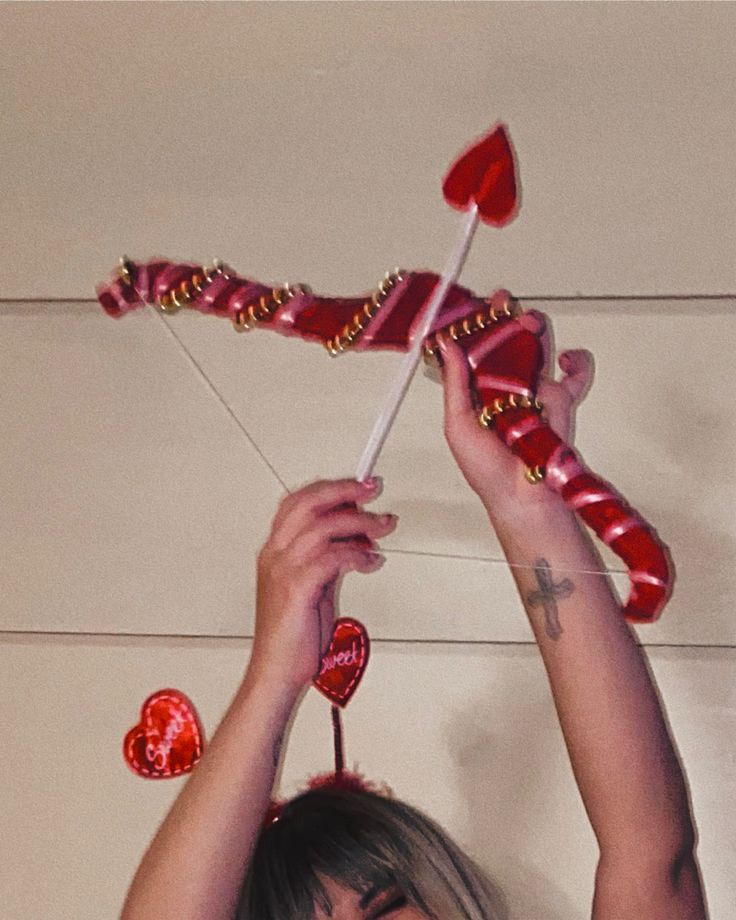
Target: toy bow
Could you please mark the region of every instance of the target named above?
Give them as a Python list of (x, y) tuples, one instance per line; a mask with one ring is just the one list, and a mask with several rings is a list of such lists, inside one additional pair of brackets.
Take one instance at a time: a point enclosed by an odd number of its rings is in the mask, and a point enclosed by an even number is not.
[[(98, 300), (110, 316), (119, 317), (142, 305), (153, 304), (168, 315), (186, 307), (231, 320), (237, 332), (259, 327), (323, 344), (332, 356), (351, 350), (390, 349), (407, 352), (358, 465), (356, 479), (369, 477), (423, 352), (426, 361), (438, 361), (437, 337), (441, 332), (457, 341), (465, 352), (480, 404), (479, 422), (523, 461), (530, 484), (540, 483), (560, 494), (564, 501), (626, 564), (632, 590), (622, 612), (629, 622), (651, 622), (659, 616), (671, 593), (674, 573), (668, 550), (654, 530), (611, 485), (587, 469), (576, 451), (549, 427), (536, 393), (544, 366), (541, 332), (520, 321), (519, 305), (507, 291), (500, 290), (485, 299), (456, 284), (479, 222), (503, 228), (517, 213), (518, 197), (515, 158), (506, 127), (500, 123), (456, 159), (442, 182), (446, 203), (465, 213), (459, 238), (441, 276), (424, 271), (388, 273), (375, 292), (360, 297), (340, 298), (316, 295), (305, 285), (274, 287), (238, 275), (219, 261), (212, 267), (158, 260), (141, 263), (122, 258), (116, 279), (98, 289)], [(341, 773), (343, 760), (338, 706), (345, 706), (357, 687), (367, 661), (368, 646), (366, 629), (350, 618), (337, 619), (333, 646), (350, 628), (365, 633), (363, 658), (339, 659), (333, 647), (333, 674), (316, 678), (315, 685), (332, 701), (335, 730), (336, 773)]]

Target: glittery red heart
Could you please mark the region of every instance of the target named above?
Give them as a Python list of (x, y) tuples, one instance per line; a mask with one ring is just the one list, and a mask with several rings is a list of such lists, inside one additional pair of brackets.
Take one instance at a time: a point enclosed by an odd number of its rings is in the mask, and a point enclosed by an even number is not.
[(505, 124), (498, 124), (486, 135), (461, 154), (451, 166), (443, 182), (443, 193), (448, 205), (465, 212), (472, 201), (478, 205), (480, 219), (484, 222), (500, 227), (508, 223), (515, 215), (517, 207), (517, 187), (514, 154)]
[(336, 619), (332, 642), (321, 662), (320, 674), (313, 681), (314, 686), (332, 702), (345, 707), (356, 690), (366, 668), (369, 656), (370, 644), (366, 628), (357, 620), (347, 617)]
[(196, 711), (189, 699), (177, 690), (165, 689), (152, 694), (142, 705), (140, 722), (126, 734), (123, 744), (123, 752), (127, 763), (135, 773), (147, 779), (170, 778), (190, 772), (202, 754), (204, 737)]

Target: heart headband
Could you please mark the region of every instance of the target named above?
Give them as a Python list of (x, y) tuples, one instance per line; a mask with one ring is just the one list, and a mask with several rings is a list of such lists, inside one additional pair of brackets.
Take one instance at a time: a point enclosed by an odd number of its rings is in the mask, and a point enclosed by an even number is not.
[[(194, 705), (182, 692), (166, 688), (153, 694), (142, 704), (139, 721), (126, 735), (123, 744), (124, 758), (133, 772), (146, 779), (174, 778), (191, 772), (202, 754), (204, 747), (204, 734)], [(390, 790), (376, 786), (357, 773), (345, 771), (344, 745), (340, 709), (346, 706), (356, 691), (369, 661), (370, 643), (367, 631), (359, 621), (349, 617), (336, 619), (331, 643), (321, 662), (320, 670), (312, 683), (331, 703), (335, 765), (334, 773), (321, 774), (308, 780), (308, 789), (331, 787), (353, 790), (368, 790), (390, 795)], [(279, 818), (286, 800), (271, 800), (264, 821), (265, 827)]]

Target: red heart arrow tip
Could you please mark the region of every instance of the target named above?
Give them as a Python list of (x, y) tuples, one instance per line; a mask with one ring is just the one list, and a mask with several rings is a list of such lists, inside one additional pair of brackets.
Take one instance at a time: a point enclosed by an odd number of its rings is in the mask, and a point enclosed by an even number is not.
[(467, 211), (473, 202), (477, 205), (480, 219), (485, 223), (500, 227), (510, 222), (516, 214), (518, 200), (515, 161), (512, 145), (505, 125), (500, 122), (488, 133), (463, 152), (452, 164), (443, 182), (443, 194), (448, 204), (461, 211)]

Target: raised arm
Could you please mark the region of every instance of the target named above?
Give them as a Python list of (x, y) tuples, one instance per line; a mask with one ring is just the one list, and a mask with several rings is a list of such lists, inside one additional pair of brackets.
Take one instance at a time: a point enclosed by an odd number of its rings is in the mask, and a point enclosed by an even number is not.
[[(526, 481), (520, 463), (501, 442), (479, 426), (463, 352), (450, 340), (442, 342), (445, 390), (445, 430), (448, 443), (469, 484), (481, 498), (507, 558), (544, 661), (574, 774), (600, 848), (593, 909), (593, 920), (703, 920), (706, 915), (695, 855), (695, 832), (684, 776), (643, 654), (625, 620), (592, 542), (558, 495)], [(592, 358), (587, 352), (570, 352), (559, 357), (564, 379), (559, 383), (546, 379), (539, 394), (551, 426), (571, 444), (573, 406), (584, 394), (592, 378)]]
[(336, 580), (347, 571), (372, 572), (382, 564), (382, 558), (375, 550), (375, 539), (393, 530), (396, 521), (389, 515), (376, 515), (362, 510), (361, 505), (377, 496), (377, 486), (345, 481), (315, 483), (287, 497), (281, 504), (268, 541), (259, 555), (255, 637), (250, 661), (244, 678), (225, 717), (143, 858), (127, 897), (121, 920), (233, 920), (240, 891), (266, 813), (286, 726), (301, 693), (318, 671), (321, 659), (331, 640), (335, 618), (334, 597)]

